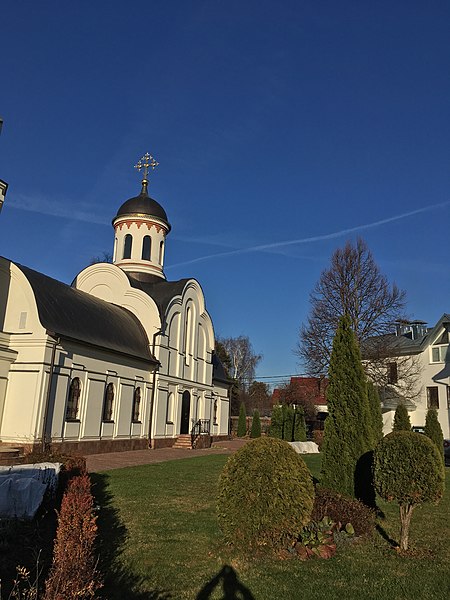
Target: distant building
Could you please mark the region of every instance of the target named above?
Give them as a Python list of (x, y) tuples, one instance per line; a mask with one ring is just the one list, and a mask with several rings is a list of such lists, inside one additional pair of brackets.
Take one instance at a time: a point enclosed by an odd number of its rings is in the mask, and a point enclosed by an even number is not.
[(222, 366), (214, 352), (214, 329), (200, 284), (191, 278), (168, 282), (163, 271), (166, 237), (171, 228), (163, 206), (148, 196), (146, 170), (140, 194), (124, 202), (113, 219), (114, 237), (113, 264), (100, 263), (89, 266), (77, 275), (71, 286), (4, 258), (0, 258), (0, 439), (3, 444), (19, 444), (30, 447), (49, 442), (63, 450), (86, 453), (154, 447), (170, 447), (182, 440), (188, 444), (202, 432), (202, 441), (227, 436), (229, 424), (228, 382)]
[(298, 404), (309, 405), (314, 405), (316, 414), (315, 418), (306, 418), (309, 429), (323, 429), (325, 419), (328, 413), (326, 397), (326, 390), (328, 383), (328, 379), (324, 377), (310, 377), (296, 376), (291, 378), (289, 383), (286, 387), (274, 389), (272, 396), (272, 405), (277, 405), (285, 403), (294, 405)]

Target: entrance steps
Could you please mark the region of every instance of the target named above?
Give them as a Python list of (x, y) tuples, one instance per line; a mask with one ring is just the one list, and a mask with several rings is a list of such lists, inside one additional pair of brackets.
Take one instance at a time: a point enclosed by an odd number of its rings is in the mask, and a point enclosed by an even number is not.
[(191, 435), (189, 434), (180, 434), (172, 447), (176, 449), (192, 449)]
[(21, 459), (23, 455), (23, 449), (19, 448), (3, 446), (4, 447), (0, 447), (0, 466), (8, 466), (16, 464), (22, 462)]

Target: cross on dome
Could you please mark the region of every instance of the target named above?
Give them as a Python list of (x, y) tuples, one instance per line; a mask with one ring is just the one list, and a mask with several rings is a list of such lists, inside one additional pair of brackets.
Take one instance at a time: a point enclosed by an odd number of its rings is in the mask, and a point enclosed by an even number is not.
[(139, 173), (143, 169), (143, 179), (141, 183), (148, 182), (148, 172), (150, 167), (153, 170), (160, 164), (147, 152), (137, 163), (135, 166)]

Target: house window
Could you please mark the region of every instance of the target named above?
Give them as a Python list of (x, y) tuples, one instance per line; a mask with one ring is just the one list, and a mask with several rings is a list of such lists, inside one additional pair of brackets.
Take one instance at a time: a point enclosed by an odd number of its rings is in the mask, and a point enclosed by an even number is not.
[(114, 393), (114, 387), (113, 383), (109, 383), (106, 388), (105, 393), (103, 412), (103, 421), (112, 421), (113, 409), (115, 391)]
[(213, 424), (216, 425), (217, 425), (217, 417), (218, 403), (217, 399), (214, 400), (213, 409)]
[(79, 407), (79, 402), (81, 390), (81, 386), (80, 379), (77, 377), (72, 380), (70, 384), (67, 404), (66, 411), (66, 417), (65, 417), (67, 421), (73, 421), (77, 420), (78, 413)]
[(151, 252), (151, 237), (147, 235), (143, 237), (142, 254), (142, 260), (150, 260)]
[(133, 422), (140, 422), (140, 418), (141, 396), (141, 387), (137, 387), (134, 392), (133, 403), (133, 411), (132, 418)]
[(387, 383), (390, 384), (396, 384), (398, 381), (398, 374), (397, 363), (395, 362), (389, 362), (387, 366)]
[(131, 258), (132, 244), (132, 238), (131, 234), (127, 234), (124, 240), (124, 244), (123, 259), (129, 259)]
[(431, 361), (432, 363), (436, 363), (445, 362), (449, 360), (448, 356), (449, 354), (449, 347), (448, 345), (445, 345), (441, 346), (433, 346), (431, 349)]
[(439, 409), (439, 400), (438, 389), (437, 385), (432, 387), (427, 387), (427, 408), (434, 408)]
[(169, 424), (173, 424), (173, 412), (174, 398), (174, 394), (170, 393), (168, 397), (166, 411), (166, 423)]
[(164, 241), (162, 241), (160, 242), (159, 253), (159, 264), (161, 264), (162, 266), (163, 261), (164, 245)]

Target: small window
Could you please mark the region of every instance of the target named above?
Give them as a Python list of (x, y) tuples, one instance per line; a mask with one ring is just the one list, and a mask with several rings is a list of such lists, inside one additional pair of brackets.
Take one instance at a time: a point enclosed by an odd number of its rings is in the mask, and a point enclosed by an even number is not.
[(132, 238), (131, 234), (127, 234), (124, 240), (124, 244), (123, 259), (129, 259), (131, 258), (132, 244)]
[(151, 237), (147, 235), (148, 236), (144, 236), (143, 240), (142, 251), (142, 260), (150, 260), (151, 254)]
[(81, 386), (80, 379), (77, 377), (72, 380), (70, 384), (67, 404), (66, 411), (66, 417), (65, 417), (67, 421), (73, 421), (77, 420), (79, 408), (79, 402), (81, 390)]
[(133, 403), (133, 413), (132, 418), (133, 422), (140, 422), (140, 418), (141, 396), (141, 387), (137, 387), (134, 392)]
[(174, 398), (174, 394), (170, 393), (168, 397), (166, 409), (166, 423), (169, 424), (173, 424), (173, 412)]
[(162, 266), (163, 261), (164, 245), (164, 241), (162, 241), (160, 242), (159, 253), (159, 264), (161, 264)]
[(449, 347), (448, 345), (444, 345), (442, 346), (436, 346), (432, 347), (431, 352), (432, 360), (431, 358), (432, 363), (445, 362), (449, 360)]
[(112, 421), (113, 412), (114, 396), (115, 395), (114, 391), (114, 387), (113, 383), (109, 383), (106, 388), (105, 393), (103, 412), (103, 421)]
[(388, 371), (387, 376), (387, 383), (390, 384), (396, 384), (398, 381), (398, 374), (397, 363), (395, 362), (389, 362), (387, 368)]
[(439, 387), (436, 386), (432, 387), (427, 387), (427, 408), (434, 408), (439, 409), (439, 401), (438, 388)]
[(218, 403), (217, 399), (214, 400), (213, 409), (213, 424), (216, 425), (217, 425), (217, 417)]
[(438, 362), (440, 362), (440, 354), (439, 347), (433, 347), (432, 350), (432, 361), (433, 363)]

